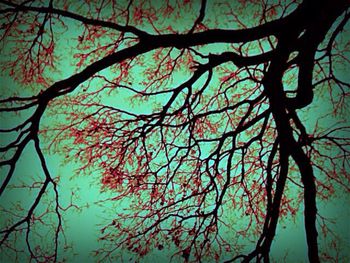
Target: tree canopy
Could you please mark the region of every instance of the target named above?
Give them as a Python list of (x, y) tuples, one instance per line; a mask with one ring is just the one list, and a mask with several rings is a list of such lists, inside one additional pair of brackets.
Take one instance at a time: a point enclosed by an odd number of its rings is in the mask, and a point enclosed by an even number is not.
[[(65, 216), (69, 211), (87, 209), (75, 203), (79, 190), (68, 189), (67, 178), (94, 178), (94, 185), (105, 198), (96, 198), (95, 205), (115, 204), (106, 223), (101, 226), (100, 245), (93, 251), (94, 261), (140, 259), (155, 251), (169, 254), (169, 260), (189, 262), (268, 262), (275, 257), (270, 253), (280, 220), (294, 220), (302, 213), (305, 236), (304, 242), (309, 262), (336, 262), (345, 260), (346, 255), (341, 251), (339, 237), (332, 229), (330, 219), (318, 212), (319, 201), (325, 204), (334, 196), (349, 196), (349, 180), (350, 123), (347, 117), (350, 85), (349, 70), (350, 43), (348, 38), (349, 0), (262, 1), (158, 1), (154, 0), (126, 1), (105, 0), (101, 1), (45, 0), (7, 1), (0, 0), (1, 84), (0, 114), (1, 120), (1, 189), (1, 221), (0, 238), (1, 254), (15, 261), (24, 257), (37, 262), (64, 262), (64, 250), (73, 250), (66, 237)], [(60, 174), (50, 166), (50, 156), (61, 156), (62, 166), (77, 165), (77, 170)], [(27, 158), (26, 150), (32, 158), (23, 171), (21, 161)], [(22, 192), (23, 201), (11, 202), (10, 198)]]

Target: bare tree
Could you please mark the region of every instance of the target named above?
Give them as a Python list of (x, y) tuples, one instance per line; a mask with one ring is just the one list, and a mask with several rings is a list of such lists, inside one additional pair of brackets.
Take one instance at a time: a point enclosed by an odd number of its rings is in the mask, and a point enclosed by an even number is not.
[[(66, 208), (60, 204), (59, 178), (48, 166), (46, 156), (50, 151), (67, 155), (67, 161), (78, 160), (81, 165), (80, 174), (100, 174), (102, 189), (116, 193), (116, 197), (104, 202), (130, 202), (130, 211), (118, 213), (102, 231), (106, 245), (95, 253), (102, 259), (112, 259), (116, 251), (124, 249), (143, 257), (153, 249), (165, 250), (171, 246), (187, 261), (217, 260), (269, 262), (269, 255), (279, 219), (287, 215), (294, 216), (301, 211), (300, 204), (304, 205), (304, 222), (309, 261), (330, 260), (331, 254), (319, 253), (317, 217), (321, 223), (319, 227), (327, 235), (327, 222), (317, 211), (317, 199), (327, 200), (337, 185), (349, 193), (349, 126), (346, 119), (349, 85), (339, 72), (347, 72), (349, 60), (349, 44), (345, 28), (349, 18), (349, 2), (345, 0), (295, 1), (167, 1), (69, 1), (6, 1), (0, 0), (2, 72), (23, 88), (20, 92), (10, 87), (4, 87), (0, 108), (2, 118), (10, 118), (16, 114), (17, 124), (4, 125), (0, 132), (6, 139), (1, 148), (2, 158), (0, 164), (6, 174), (2, 175), (0, 195), (13, 188), (12, 180), (23, 152), (32, 145), (40, 164), (45, 179), (20, 187), (38, 189), (29, 207), (0, 211), (13, 218), (1, 226), (1, 249), (21, 253), (16, 246), (17, 237), (24, 234), (30, 259), (39, 262), (55, 262), (60, 260), (60, 239), (64, 234), (63, 214)], [(53, 250), (49, 253), (31, 244), (32, 237), (40, 224), (54, 228)], [(313, 125), (307, 121), (313, 109), (322, 109), (324, 102), (339, 122), (329, 127), (322, 126), (320, 114), (314, 113), (316, 120)], [(227, 237), (226, 231), (238, 237), (256, 238), (256, 244), (245, 254), (238, 241)], [(48, 192), (52, 192), (55, 201), (48, 210), (38, 213), (38, 207)], [(63, 116), (49, 126), (42, 124), (44, 116)], [(245, 224), (236, 226), (229, 221), (236, 217), (244, 218)], [(55, 220), (46, 223), (43, 214), (55, 214)]]

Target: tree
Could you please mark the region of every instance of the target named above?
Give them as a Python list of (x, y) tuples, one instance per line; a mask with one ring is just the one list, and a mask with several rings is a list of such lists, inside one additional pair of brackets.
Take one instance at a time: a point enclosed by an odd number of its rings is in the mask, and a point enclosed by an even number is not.
[[(317, 200), (327, 201), (340, 185), (343, 192), (349, 193), (349, 125), (346, 117), (349, 87), (345, 74), (349, 61), (349, 45), (346, 28), (349, 17), (349, 2), (345, 0), (297, 1), (163, 1), (44, 1), (1, 1), (1, 47), (3, 79), (7, 76), (21, 88), (3, 87), (0, 109), (4, 121), (1, 133), (5, 139), (1, 148), (2, 160), (1, 196), (17, 187), (36, 190), (29, 206), (7, 208), (3, 204), (2, 213), (8, 217), (1, 230), (1, 248), (17, 255), (23, 252), (37, 262), (61, 262), (60, 252), (64, 243), (64, 212), (76, 206), (72, 200), (67, 207), (62, 206), (59, 188), (60, 178), (48, 165), (47, 156), (54, 153), (66, 155), (67, 162), (78, 161), (81, 175), (99, 174), (101, 190), (114, 194), (104, 202), (128, 202), (129, 211), (120, 210), (101, 231), (106, 244), (94, 253), (101, 259), (112, 259), (121, 248), (141, 257), (155, 249), (160, 251), (172, 248), (186, 261), (216, 260), (269, 262), (271, 246), (275, 238), (278, 221), (303, 212), (308, 261), (337, 260), (336, 243), (332, 242), (333, 253), (319, 250), (319, 232), (329, 236), (329, 222), (317, 211)], [(14, 182), (19, 161), (29, 147), (41, 166), (44, 179), (25, 178), (28, 182), (18, 186)], [(53, 237), (49, 239), (52, 251), (33, 245), (33, 236), (44, 235), (40, 228), (53, 228)], [(239, 238), (255, 239), (255, 244), (246, 249), (241, 246)], [(27, 250), (22, 252), (16, 245), (20, 236), (25, 238)], [(327, 113), (337, 120), (334, 125), (323, 121)], [(50, 125), (45, 125), (44, 118), (52, 118)], [(39, 208), (47, 201), (46, 209)]]

